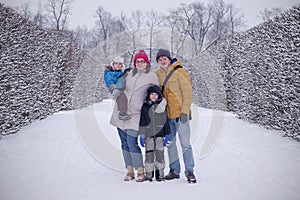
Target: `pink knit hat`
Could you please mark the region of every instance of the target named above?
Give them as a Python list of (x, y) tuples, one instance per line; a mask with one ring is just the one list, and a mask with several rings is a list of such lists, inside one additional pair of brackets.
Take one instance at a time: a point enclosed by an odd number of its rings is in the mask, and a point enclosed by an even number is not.
[(139, 53), (136, 54), (134, 58), (134, 65), (135, 67), (136, 60), (140, 58), (144, 59), (147, 64), (149, 64), (149, 60), (147, 55), (144, 50), (140, 50)]

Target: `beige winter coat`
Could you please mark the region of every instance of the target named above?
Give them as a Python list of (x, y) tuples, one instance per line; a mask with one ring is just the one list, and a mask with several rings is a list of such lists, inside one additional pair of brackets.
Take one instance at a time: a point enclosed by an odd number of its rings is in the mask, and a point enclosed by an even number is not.
[(132, 71), (134, 70), (131, 70), (126, 77), (126, 84), (125, 93), (127, 97), (128, 101), (128, 113), (131, 117), (131, 119), (129, 120), (123, 121), (125, 120), (119, 120), (118, 117), (117, 105), (115, 104), (113, 112), (110, 121), (111, 125), (112, 125), (121, 129), (124, 130), (128, 129), (132, 129), (138, 131), (139, 129), (139, 124), (141, 109), (144, 100), (147, 92), (146, 92), (148, 87), (152, 85), (158, 85), (159, 87), (159, 81), (157, 75), (153, 72), (146, 73), (142, 72), (139, 72), (134, 75), (136, 76), (132, 76)]

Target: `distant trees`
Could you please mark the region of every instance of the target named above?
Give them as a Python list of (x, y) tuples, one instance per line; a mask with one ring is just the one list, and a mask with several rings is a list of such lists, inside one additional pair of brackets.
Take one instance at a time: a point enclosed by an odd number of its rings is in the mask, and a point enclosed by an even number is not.
[(149, 12), (145, 14), (146, 19), (146, 26), (149, 30), (150, 31), (149, 36), (150, 36), (149, 43), (150, 52), (149, 57), (150, 55), (150, 60), (152, 59), (152, 55), (153, 41), (153, 37), (155, 29), (156, 28), (162, 23), (164, 19), (163, 15), (159, 13), (152, 10), (152, 11)]
[[(151, 52), (154, 45), (154, 37), (158, 29), (167, 29), (171, 31), (170, 42), (171, 40), (171, 51), (177, 54), (181, 54), (186, 49), (183, 49), (188, 38), (193, 41), (189, 48), (196, 55), (216, 44), (223, 39), (231, 37), (235, 32), (242, 29), (245, 23), (241, 11), (235, 8), (233, 4), (229, 4), (221, 0), (213, 0), (209, 3), (205, 4), (197, 1), (189, 4), (183, 4), (165, 14), (160, 13), (155, 11), (143, 12), (139, 10), (132, 11), (128, 16), (123, 13), (119, 16), (113, 16), (101, 6), (96, 9), (94, 15), (96, 19), (95, 26), (91, 28), (83, 27), (78, 27), (72, 30), (74, 33), (74, 40), (83, 48), (94, 48), (100, 43), (126, 30), (134, 50), (137, 47), (140, 37), (137, 33), (143, 28), (148, 30), (146, 39), (149, 39), (149, 46)], [(21, 11), (25, 17), (31, 18), (36, 23), (46, 28), (50, 28), (61, 31), (68, 30), (67, 24), (71, 11), (71, 4), (73, 0), (48, 0), (46, 7), (46, 15), (42, 13), (41, 5), (35, 14), (30, 13), (29, 3), (23, 5)], [(264, 12), (263, 16), (266, 18), (271, 15)], [(106, 51), (105, 43), (103, 47)], [(153, 55), (150, 51), (150, 57)], [(135, 52), (128, 52), (132, 54)]]
[(32, 18), (33, 14), (30, 8), (30, 4), (31, 3), (27, 2), (25, 3), (19, 7), (16, 8), (19, 10), (20, 14), (27, 18), (30, 18), (28, 19)]
[[(203, 3), (197, 2), (189, 4), (183, 4), (178, 8), (171, 11), (170, 18), (176, 18), (172, 22), (169, 20), (171, 22), (170, 27), (175, 26), (178, 31), (185, 36), (187, 36), (194, 41), (194, 51), (197, 55), (201, 51), (204, 44), (204, 41), (207, 35), (209, 29), (212, 27), (213, 23), (211, 19), (212, 15), (212, 11), (210, 7), (206, 7)], [(179, 41), (184, 43), (184, 40)], [(176, 52), (179, 53), (181, 52)]]
[(276, 16), (281, 15), (279, 14), (283, 13), (284, 10), (282, 8), (276, 7), (275, 8), (269, 9), (265, 8), (264, 10), (260, 11), (260, 13), (258, 17), (262, 19), (264, 21), (270, 20), (271, 19)]
[(49, 19), (52, 24), (52, 28), (56, 29), (57, 30), (65, 30), (67, 27), (67, 22), (68, 18), (71, 13), (71, 8), (70, 6), (73, 0), (48, 0), (47, 8)]
[(240, 30), (244, 28), (245, 26), (245, 22), (243, 13), (241, 13), (240, 9), (236, 8), (235, 8), (233, 4), (229, 4), (228, 7), (227, 22), (229, 27), (228, 34), (232, 37), (235, 32)]
[[(96, 17), (96, 25), (94, 30), (96, 31), (95, 34), (99, 37), (97, 42), (99, 43), (99, 42), (107, 40), (108, 38), (112, 36), (120, 33), (124, 31), (125, 29), (124, 25), (122, 22), (122, 20), (112, 16), (111, 13), (107, 12), (102, 6), (99, 6), (96, 11), (94, 16)], [(106, 47), (104, 44), (104, 52), (106, 52)]]
[(129, 52), (127, 53), (131, 54), (131, 59), (130, 63), (132, 62), (133, 56), (137, 47), (137, 34), (139, 30), (140, 30), (143, 25), (144, 19), (144, 14), (139, 10), (135, 10), (137, 11), (132, 11), (130, 16), (125, 22), (126, 30), (128, 31), (130, 38), (131, 42), (132, 40), (133, 52)]
[(78, 26), (74, 31), (74, 39), (77, 45), (82, 49), (88, 49), (96, 47), (98, 43), (98, 40), (92, 35), (92, 31), (91, 31), (85, 26), (81, 26), (83, 27)]
[(194, 52), (197, 56), (203, 50), (208, 48), (220, 40), (228, 37), (236, 31), (241, 29), (244, 25), (243, 16), (238, 9), (237, 9), (231, 4), (227, 4), (222, 0), (213, 0), (210, 4), (206, 5), (203, 3), (197, 2), (189, 4), (181, 4), (181, 6), (176, 9), (171, 10), (170, 14), (167, 18), (166, 24), (170, 27), (172, 31), (177, 31), (184, 35), (179, 39), (179, 44), (172, 44), (172, 49), (179, 54), (182, 46), (187, 36), (194, 41)]
[(46, 26), (48, 19), (46, 16), (47, 15), (43, 15), (43, 11), (42, 6), (40, 1), (38, 7), (38, 8), (32, 19), (34, 22), (35, 23), (41, 27), (46, 27)]
[(29, 2), (24, 3), (20, 7), (16, 7), (16, 10), (22, 15), (27, 18), (31, 20), (38, 25), (44, 28), (57, 30), (60, 31), (68, 30), (67, 24), (68, 22), (69, 17), (71, 14), (71, 4), (74, 0), (47, 0), (47, 4), (45, 5), (46, 11), (46, 13), (43, 13), (41, 2), (39, 2), (38, 8), (35, 14), (31, 10), (31, 6)]

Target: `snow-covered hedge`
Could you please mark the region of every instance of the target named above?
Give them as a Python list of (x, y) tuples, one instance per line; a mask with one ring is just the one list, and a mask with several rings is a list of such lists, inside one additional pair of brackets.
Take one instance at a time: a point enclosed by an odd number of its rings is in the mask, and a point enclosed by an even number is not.
[(298, 6), (269, 21), (254, 27), (247, 31), (234, 36), (232, 41), (219, 47), (214, 53), (219, 59), (219, 63), (222, 70), (226, 89), (227, 106), (230, 111), (234, 111), (242, 118), (262, 125), (268, 128), (283, 130), (288, 136), (300, 141), (300, 74), (299, 70), (300, 62), (300, 26), (299, 22), (300, 16), (300, 6)]
[(3, 135), (17, 132), (21, 127), (28, 124), (34, 120), (43, 118), (57, 111), (72, 108), (71, 94), (76, 74), (84, 55), (81, 51), (77, 49), (71, 39), (70, 34), (66, 33), (51, 31), (42, 29), (18, 14), (11, 9), (6, 7), (0, 3), (0, 96), (0, 127), (1, 135)]

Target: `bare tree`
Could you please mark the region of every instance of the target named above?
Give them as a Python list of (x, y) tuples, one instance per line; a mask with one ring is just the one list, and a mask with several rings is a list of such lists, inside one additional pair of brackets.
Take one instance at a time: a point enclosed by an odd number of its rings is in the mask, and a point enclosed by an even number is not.
[(206, 38), (206, 49), (210, 48), (211, 46), (215, 45), (219, 42), (231, 37), (235, 32), (243, 27), (245, 23), (243, 19), (244, 19), (244, 17), (240, 12), (240, 10), (236, 9), (233, 4), (227, 4), (222, 0), (214, 0), (209, 6), (212, 11), (212, 26), (209, 31)]
[(181, 12), (177, 9), (172, 9), (174, 10), (170, 10), (170, 14), (169, 15), (165, 17), (165, 25), (170, 27), (171, 29), (171, 52), (173, 52), (177, 54), (180, 54), (180, 50), (181, 51), (185, 41), (186, 37), (187, 37), (184, 30), (185, 30), (184, 25), (181, 25), (181, 18), (178, 14), (178, 12)]
[[(114, 17), (112, 17), (111, 13), (110, 13), (103, 9), (103, 7), (99, 6), (96, 11), (96, 13), (95, 17), (97, 17), (96, 25), (96, 29), (100, 37), (100, 41), (105, 41), (110, 37), (120, 33), (124, 31), (125, 30), (125, 26), (123, 21), (123, 17), (121, 14), (121, 17), (119, 19)], [(106, 54), (107, 52), (107, 48), (105, 42), (104, 44), (103, 49)]]
[(124, 16), (121, 14), (120, 18), (114, 17), (110, 13), (103, 9), (100, 5), (96, 11), (96, 15), (97, 19), (96, 23), (96, 27), (99, 31), (101, 33), (102, 37), (103, 40), (107, 40), (108, 38), (112, 36), (120, 33), (124, 31), (125, 30), (125, 26), (123, 21)]
[(137, 41), (136, 40), (136, 35), (142, 26), (144, 21), (144, 17), (143, 13), (139, 10), (136, 10), (131, 12), (131, 16), (126, 20), (126, 28), (128, 31), (131, 37), (133, 47), (133, 51), (131, 53), (129, 48), (128, 50), (128, 54), (131, 55), (131, 59), (130, 63), (132, 63), (133, 59), (133, 55), (135, 54)]
[(96, 15), (95, 16), (97, 17), (96, 26), (98, 29), (102, 37), (100, 38), (103, 40), (107, 40), (109, 36), (109, 34), (112, 28), (112, 17), (111, 13), (110, 13), (105, 10), (104, 10), (102, 6), (99, 6), (96, 11)]
[(113, 18), (112, 29), (112, 35), (115, 35), (121, 33), (125, 30), (125, 15), (122, 13), (124, 12), (122, 12), (119, 17), (115, 17)]
[(43, 15), (42, 4), (41, 6), (41, 1), (39, 1), (38, 7), (36, 13), (35, 15), (34, 13), (33, 19), (34, 23), (40, 26), (41, 27), (45, 27), (45, 24), (47, 24), (47, 17)]
[[(197, 55), (203, 51), (204, 49), (208, 49), (210, 46), (214, 45), (219, 41), (233, 34), (237, 30), (242, 27), (244, 23), (243, 19), (243, 15), (240, 14), (239, 10), (234, 8), (233, 4), (227, 4), (222, 0), (215, 0), (207, 5), (202, 4), (204, 3), (197, 2), (189, 4), (181, 4), (178, 8), (171, 10), (165, 22), (171, 29), (172, 33), (171, 40), (171, 49), (172, 51), (180, 54), (185, 43), (186, 37), (190, 38), (193, 42), (193, 52)], [(176, 35), (175, 34), (176, 31), (182, 34), (176, 41), (175, 39)]]
[(228, 27), (225, 16), (228, 12), (229, 11), (228, 6), (223, 0), (215, 0), (209, 5), (212, 11), (213, 26), (211, 27), (209, 37), (211, 38), (208, 38), (209, 42), (215, 42), (221, 38), (227, 30), (226, 30)]
[(152, 10), (152, 11), (146, 13), (146, 25), (150, 30), (150, 39), (149, 43), (150, 53), (150, 61), (152, 57), (153, 38), (153, 33), (155, 29), (156, 28), (163, 22), (163, 18), (162, 15)]
[(200, 53), (202, 49), (204, 44), (204, 40), (206, 36), (208, 31), (212, 25), (211, 19), (212, 15), (212, 11), (209, 7), (207, 10), (207, 8), (204, 4), (199, 2), (195, 2), (187, 5), (185, 4), (181, 4), (181, 5), (178, 9), (174, 10), (173, 9), (173, 14), (177, 15), (178, 20), (177, 21), (177, 27), (180, 32), (188, 36), (194, 41), (194, 51), (197, 56)]
[(260, 13), (258, 17), (264, 21), (264, 22), (269, 20), (276, 16), (281, 15), (279, 14), (283, 13), (284, 10), (283, 9), (278, 7), (276, 7), (269, 9), (265, 8), (264, 10), (260, 11)]
[(57, 30), (62, 30), (66, 29), (67, 24), (68, 16), (71, 15), (71, 7), (70, 7), (73, 0), (48, 0), (48, 6), (47, 4), (50, 19), (54, 24), (54, 28)]
[(74, 41), (76, 42), (77, 46), (81, 48), (81, 49), (85, 49), (94, 48), (98, 43), (95, 45), (92, 40), (92, 32), (85, 26), (81, 26), (83, 27), (78, 26), (74, 31)]
[(20, 14), (29, 19), (31, 19), (33, 15), (31, 11), (31, 6), (29, 2), (27, 2), (23, 4), (19, 7), (16, 7), (16, 8)]
[[(105, 41), (108, 39), (110, 31), (111, 31), (112, 27), (112, 17), (111, 13), (107, 12), (108, 11), (104, 10), (102, 6), (99, 6), (96, 11), (96, 15), (97, 19), (96, 24), (96, 29), (97, 31), (100, 35), (100, 39), (101, 41)], [(104, 43), (103, 48), (104, 54), (107, 55), (107, 47), (106, 43)]]
[(228, 14), (227, 19), (229, 27), (229, 30), (228, 35), (232, 37), (235, 32), (245, 27), (244, 15), (242, 13), (241, 15), (240, 9), (235, 8), (233, 4), (229, 4), (228, 7)]

